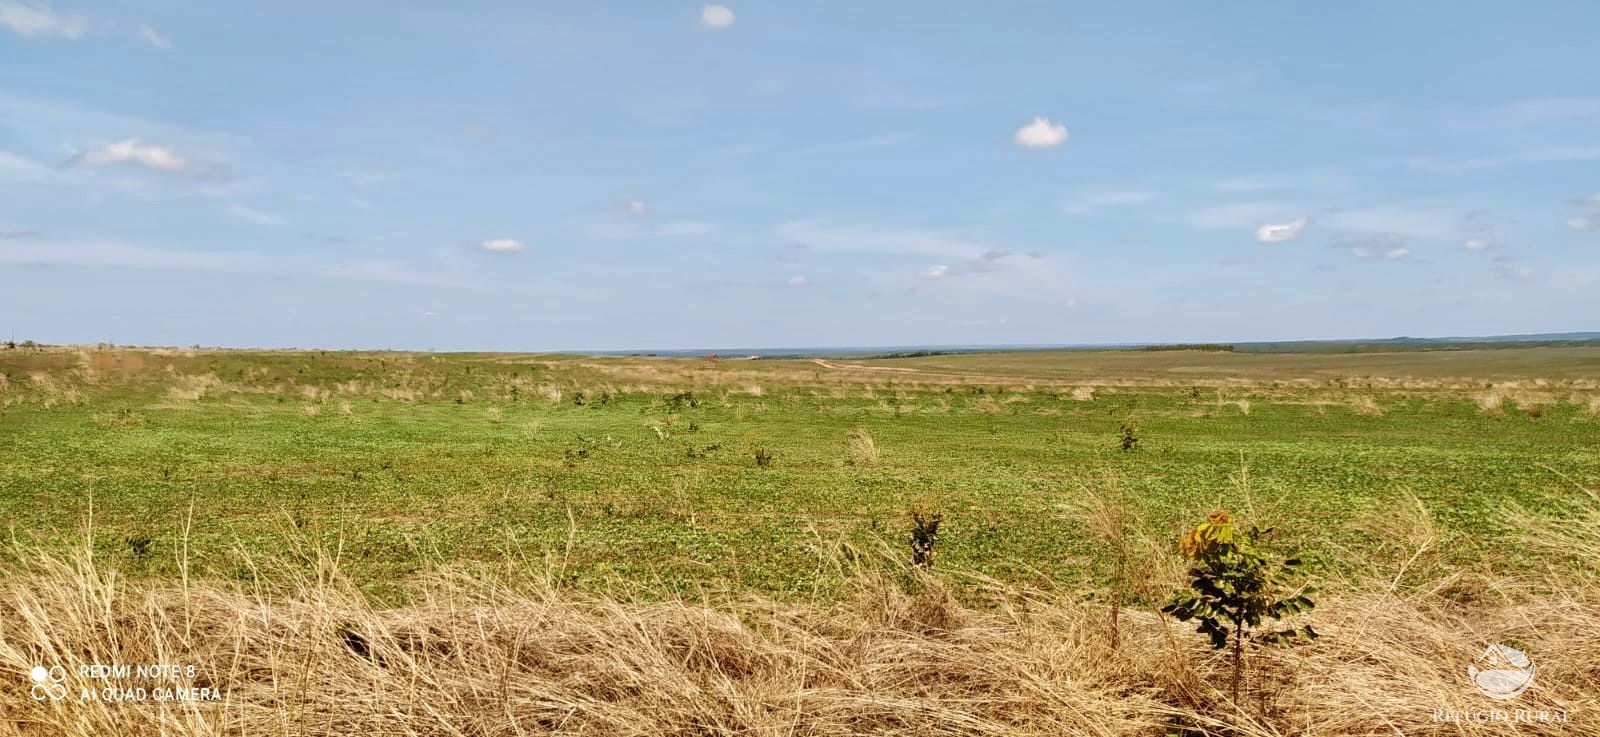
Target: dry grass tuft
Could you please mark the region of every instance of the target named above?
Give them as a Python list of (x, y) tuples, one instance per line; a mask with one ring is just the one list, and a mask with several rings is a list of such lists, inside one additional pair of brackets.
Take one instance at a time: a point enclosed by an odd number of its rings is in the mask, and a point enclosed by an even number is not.
[(869, 431), (864, 428), (857, 428), (850, 431), (847, 435), (849, 459), (852, 464), (864, 467), (877, 467), (880, 462), (880, 456), (874, 439)]
[(1350, 399), (1350, 406), (1355, 413), (1368, 416), (1380, 416), (1385, 413), (1384, 409), (1379, 405), (1373, 397), (1366, 395), (1358, 395)]
[(1500, 414), (1508, 393), (1497, 387), (1474, 396), (1474, 400), (1478, 407), (1486, 414)]

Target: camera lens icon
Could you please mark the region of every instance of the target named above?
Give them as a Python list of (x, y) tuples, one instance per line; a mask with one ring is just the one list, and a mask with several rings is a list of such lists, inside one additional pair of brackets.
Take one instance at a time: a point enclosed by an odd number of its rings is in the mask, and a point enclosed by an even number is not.
[(66, 677), (66, 670), (58, 665), (47, 668), (41, 665), (31, 669), (30, 676), (33, 683), (31, 690), (31, 697), (37, 701), (58, 701), (65, 698), (67, 692), (63, 683)]

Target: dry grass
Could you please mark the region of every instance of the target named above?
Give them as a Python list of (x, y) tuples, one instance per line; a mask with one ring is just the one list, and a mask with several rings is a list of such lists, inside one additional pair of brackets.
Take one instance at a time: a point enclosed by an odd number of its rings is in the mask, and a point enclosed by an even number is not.
[(879, 452), (874, 439), (869, 431), (864, 428), (857, 428), (850, 431), (847, 436), (849, 461), (855, 465), (865, 467), (877, 467), (880, 462)]
[[(0, 579), (0, 667), (22, 680), (37, 663), (67, 667), (73, 700), (0, 699), (0, 732), (48, 735), (221, 735), (225, 734), (502, 735), (549, 733), (592, 735), (1157, 735), (1185, 726), (1196, 735), (1562, 735), (1594, 732), (1600, 677), (1600, 519), (1595, 513), (1529, 532), (1570, 562), (1541, 579), (1488, 581), (1488, 595), (1464, 604), (1443, 594), (1454, 573), (1418, 564), (1436, 541), (1428, 513), (1413, 500), (1414, 510), (1379, 522), (1372, 570), (1320, 597), (1313, 619), (1323, 638), (1308, 646), (1261, 649), (1253, 658), (1243, 704), (1230, 704), (1221, 690), (1225, 666), (1192, 631), (1143, 608), (1121, 607), (1117, 640), (1109, 632), (1106, 605), (1074, 596), (993, 585), (983, 608), (958, 605), (935, 578), (902, 569), (858, 570), (847, 595), (811, 604), (725, 597), (714, 604), (581, 594), (559, 588), (557, 565), (516, 576), (437, 574), (418, 586), (416, 604), (400, 609), (376, 609), (341, 575), (334, 557), (293, 543), (283, 561), (247, 560), (257, 578), (247, 582), (129, 582), (82, 550), (67, 557), (22, 550)], [(218, 702), (79, 702), (77, 687), (107, 685), (78, 677), (78, 666), (94, 664), (194, 664), (196, 675), (119, 685), (208, 688), (223, 696)], [(1473, 691), (1465, 671), (1488, 642), (1512, 641), (1537, 662), (1537, 683), (1514, 702), (1490, 701)], [(1124, 509), (1089, 503), (1081, 520), (1090, 534), (1133, 550)], [(1472, 720), (1490, 710), (1566, 712), (1569, 721), (1508, 724)], [(1156, 578), (1135, 567), (1125, 572), (1138, 587)], [(1440, 712), (1466, 713), (1467, 722), (1440, 721)]]
[(1354, 412), (1361, 415), (1374, 416), (1380, 416), (1384, 414), (1384, 410), (1376, 401), (1373, 397), (1366, 395), (1357, 395), (1351, 399), (1350, 406)]

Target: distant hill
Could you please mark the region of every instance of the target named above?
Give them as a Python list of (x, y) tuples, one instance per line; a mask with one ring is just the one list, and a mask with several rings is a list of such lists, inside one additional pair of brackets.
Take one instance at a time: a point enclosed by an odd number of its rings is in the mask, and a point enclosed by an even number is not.
[(1484, 336), (1463, 336), (1428, 338), (1404, 336), (1382, 339), (1323, 340), (1299, 341), (1251, 342), (1234, 344), (1236, 352), (1257, 353), (1343, 353), (1456, 350), (1600, 345), (1600, 331)]

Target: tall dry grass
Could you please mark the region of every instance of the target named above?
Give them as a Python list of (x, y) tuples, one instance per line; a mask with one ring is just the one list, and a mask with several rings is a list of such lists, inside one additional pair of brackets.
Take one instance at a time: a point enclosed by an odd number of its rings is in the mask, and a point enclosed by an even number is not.
[(870, 432), (864, 428), (854, 428), (847, 434), (848, 452), (848, 458), (852, 464), (864, 467), (875, 467), (879, 465), (881, 459), (876, 442)]
[[(1387, 539), (1373, 549), (1370, 570), (1331, 585), (1312, 617), (1322, 637), (1310, 645), (1253, 652), (1243, 703), (1227, 702), (1225, 666), (1191, 630), (1132, 603), (1120, 609), (1116, 640), (1108, 630), (1106, 605), (1074, 595), (979, 582), (984, 606), (963, 606), (927, 574), (889, 567), (855, 569), (845, 596), (801, 603), (729, 595), (711, 603), (582, 593), (557, 587), (551, 567), (529, 566), (514, 574), (436, 574), (416, 586), (414, 604), (398, 608), (375, 607), (339, 570), (336, 555), (296, 545), (281, 562), (237, 554), (255, 577), (247, 581), (132, 581), (94, 558), (88, 547), (66, 555), (18, 548), (0, 576), (0, 669), (8, 674), (0, 704), (0, 733), (39, 735), (521, 735), (1162, 735), (1187, 729), (1189, 735), (1563, 735), (1600, 733), (1600, 529), (1599, 499), (1584, 512), (1554, 524), (1525, 517), (1530, 540), (1556, 552), (1545, 575), (1487, 581), (1475, 599), (1446, 594), (1454, 572), (1427, 557), (1439, 538), (1425, 510), (1392, 516), (1371, 530)], [(212, 688), (223, 700), (196, 702), (78, 700), (80, 688), (109, 685), (78, 674), (80, 665), (153, 663), (197, 666), (195, 676), (111, 685)], [(1535, 686), (1514, 701), (1493, 701), (1474, 692), (1465, 669), (1490, 642), (1509, 642), (1530, 653), (1538, 668)], [(72, 697), (58, 702), (28, 698), (28, 671), (40, 664), (64, 666)], [(1084, 524), (1108, 542), (1127, 541), (1128, 520), (1113, 505), (1089, 504)], [(1566, 713), (1566, 722), (1479, 722), (1471, 715), (1517, 711)]]

